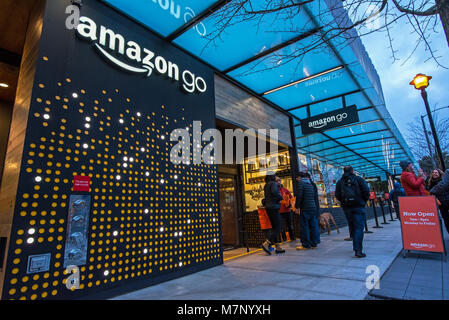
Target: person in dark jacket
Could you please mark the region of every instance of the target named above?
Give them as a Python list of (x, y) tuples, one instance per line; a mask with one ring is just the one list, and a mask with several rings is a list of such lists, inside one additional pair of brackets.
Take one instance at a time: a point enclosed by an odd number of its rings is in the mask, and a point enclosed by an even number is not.
[(394, 184), (394, 188), (390, 191), (389, 198), (392, 201), (394, 209), (396, 213), (397, 217), (400, 217), (399, 206), (399, 197), (404, 196), (405, 196), (405, 192), (400, 183), (399, 182), (395, 182)]
[(275, 245), (275, 251), (277, 254), (286, 252), (280, 246), (278, 242), (278, 238), (280, 233), (281, 225), (281, 220), (279, 211), (281, 206), (280, 203), (283, 199), (280, 193), (278, 184), (275, 179), (277, 178), (275, 174), (267, 174), (265, 179), (264, 194), (265, 196), (264, 201), (264, 205), (271, 224), (272, 228), (269, 233), (268, 238), (262, 245), (262, 249), (268, 254), (271, 255), (272, 247), (270, 246)]
[(436, 169), (432, 170), (431, 174), (427, 182), (426, 187), (427, 185), (427, 190), (429, 190), (429, 191), (441, 181), (444, 174), (445, 173), (441, 170), (439, 169)]
[(446, 229), (449, 233), (449, 169), (447, 169), (444, 174), (441, 181), (429, 191), (431, 195), (435, 195), (441, 204), (439, 207)]
[[(318, 194), (318, 188), (316, 184), (314, 182), (310, 174), (311, 173), (306, 173), (307, 177), (310, 181), (314, 189), (314, 190), (316, 197), (315, 196), (316, 200), (317, 216), (318, 221), (319, 221), (320, 213), (320, 206)], [(318, 245), (320, 242), (320, 232), (318, 227), (316, 236), (317, 241)]]
[(364, 229), (366, 218), (366, 211), (365, 206), (369, 198), (370, 190), (366, 181), (362, 178), (355, 175), (351, 166), (344, 166), (344, 173), (341, 179), (337, 182), (335, 196), (340, 203), (348, 219), (349, 229), (353, 239), (353, 248), (356, 257), (361, 258), (366, 257), (366, 255), (363, 251), (363, 243)]
[(297, 178), (298, 182), (296, 196), (296, 206), (300, 211), (300, 236), (302, 245), (299, 246), (295, 249), (300, 250), (312, 249), (316, 248), (319, 240), (316, 236), (319, 234), (318, 219), (318, 214), (319, 206), (317, 190), (313, 186), (306, 173), (300, 172)]

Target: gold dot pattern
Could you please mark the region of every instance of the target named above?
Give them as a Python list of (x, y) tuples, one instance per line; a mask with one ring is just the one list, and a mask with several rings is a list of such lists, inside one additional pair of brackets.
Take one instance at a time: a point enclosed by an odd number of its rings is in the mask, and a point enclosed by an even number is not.
[[(170, 141), (170, 132), (177, 128), (188, 128), (192, 132), (192, 120), (183, 107), (150, 106), (145, 107), (134, 105), (132, 95), (117, 88), (84, 88), (68, 77), (55, 83), (36, 82), (31, 109), (15, 211), (7, 273), (4, 290), (5, 299), (57, 299), (78, 297), (144, 279), (156, 279), (162, 275), (200, 266), (221, 263), (220, 220), (218, 210), (216, 168), (208, 165), (173, 165), (170, 161), (170, 150), (174, 143)], [(75, 175), (89, 176), (91, 180), (90, 193), (92, 199), (86, 264), (80, 267), (80, 290), (67, 290), (65, 283), (68, 276), (64, 268), (64, 251), (67, 231), (68, 203)], [(50, 271), (27, 275), (27, 262), (30, 255), (51, 253)], [(58, 93), (48, 97), (48, 92)], [(46, 64), (49, 57), (42, 57)]]

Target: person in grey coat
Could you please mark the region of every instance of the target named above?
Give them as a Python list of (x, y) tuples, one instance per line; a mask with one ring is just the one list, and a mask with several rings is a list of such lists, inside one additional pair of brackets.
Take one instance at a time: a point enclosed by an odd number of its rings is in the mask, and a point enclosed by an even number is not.
[(312, 184), (306, 173), (300, 172), (297, 178), (298, 182), (296, 196), (296, 207), (300, 209), (300, 236), (302, 245), (299, 246), (295, 249), (300, 250), (312, 249), (316, 248), (319, 241), (318, 237), (319, 233), (318, 221), (319, 205), (317, 190)]
[(430, 194), (435, 195), (441, 204), (439, 207), (446, 229), (449, 233), (449, 169), (447, 169), (444, 174), (442, 180), (435, 186), (430, 190)]

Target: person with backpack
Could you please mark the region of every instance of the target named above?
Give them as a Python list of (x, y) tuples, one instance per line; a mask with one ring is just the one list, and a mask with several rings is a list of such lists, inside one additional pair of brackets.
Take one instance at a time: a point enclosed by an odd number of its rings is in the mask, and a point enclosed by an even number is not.
[(389, 197), (393, 204), (394, 209), (398, 217), (400, 217), (399, 204), (399, 197), (404, 196), (405, 196), (405, 192), (400, 183), (399, 182), (395, 182), (394, 184), (394, 188), (390, 191)]
[(318, 217), (319, 207), (318, 195), (306, 173), (300, 172), (297, 178), (298, 182), (296, 196), (296, 208), (300, 209), (299, 223), (300, 227), (300, 236), (302, 245), (296, 247), (297, 250), (315, 249), (320, 241), (317, 235), (319, 235)]
[(363, 244), (364, 230), (366, 218), (366, 211), (365, 206), (369, 198), (370, 190), (366, 181), (362, 178), (355, 175), (352, 166), (344, 166), (344, 173), (341, 179), (337, 182), (335, 196), (340, 203), (347, 217), (349, 229), (353, 239), (353, 249), (357, 258), (362, 258), (367, 256), (363, 251)]
[(275, 253), (277, 254), (286, 252), (280, 246), (278, 242), (281, 226), (281, 219), (279, 211), (281, 206), (280, 203), (283, 199), (279, 190), (279, 186), (276, 180), (277, 178), (275, 174), (267, 174), (265, 178), (266, 183), (264, 187), (264, 192), (265, 198), (262, 200), (272, 227), (265, 242), (262, 245), (262, 249), (269, 255), (271, 255), (272, 245), (275, 245)]

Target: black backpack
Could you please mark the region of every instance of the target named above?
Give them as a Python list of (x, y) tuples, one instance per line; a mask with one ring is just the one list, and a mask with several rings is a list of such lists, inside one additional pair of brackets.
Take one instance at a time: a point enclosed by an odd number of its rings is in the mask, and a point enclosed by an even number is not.
[(341, 193), (342, 201), (342, 205), (346, 207), (353, 207), (360, 206), (362, 201), (360, 193), (360, 187), (358, 182), (355, 176), (350, 176), (346, 178), (343, 178), (342, 181)]

